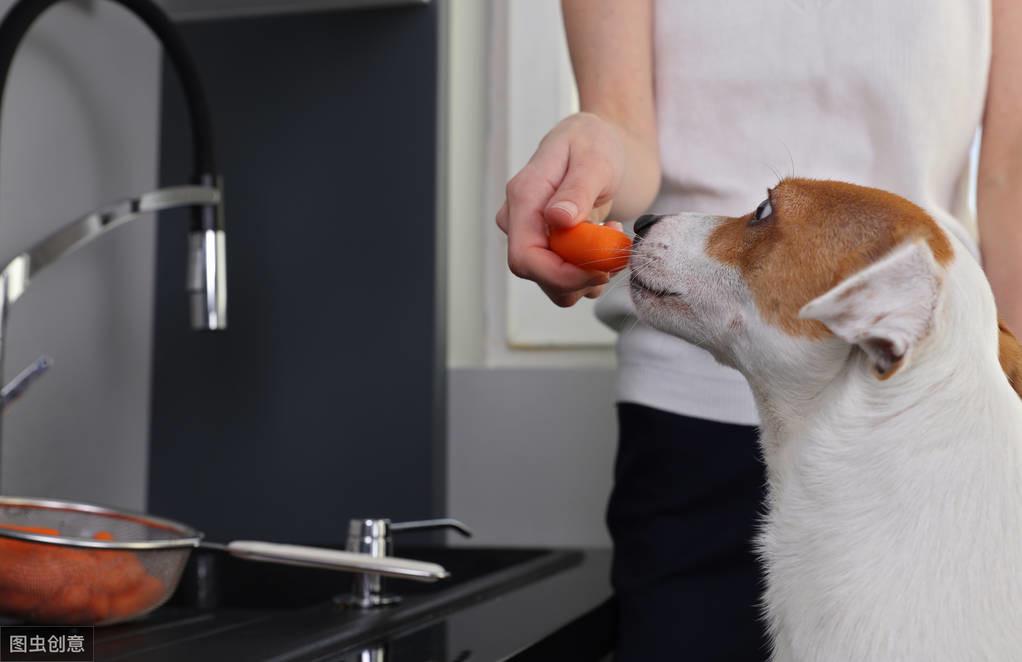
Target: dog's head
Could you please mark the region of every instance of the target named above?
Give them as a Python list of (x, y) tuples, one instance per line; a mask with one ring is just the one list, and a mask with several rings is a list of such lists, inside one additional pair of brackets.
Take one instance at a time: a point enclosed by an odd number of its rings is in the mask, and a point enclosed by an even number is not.
[(904, 369), (915, 346), (931, 332), (954, 249), (946, 234), (924, 210), (892, 193), (834, 181), (786, 179), (768, 191), (767, 198), (751, 213), (735, 218), (690, 214), (644, 217), (638, 222), (630, 290), (640, 316), (655, 327), (709, 349), (721, 362), (740, 369), (750, 377), (801, 379), (811, 370), (822, 376), (836, 373), (854, 350), (863, 352), (875, 377), (884, 380)]

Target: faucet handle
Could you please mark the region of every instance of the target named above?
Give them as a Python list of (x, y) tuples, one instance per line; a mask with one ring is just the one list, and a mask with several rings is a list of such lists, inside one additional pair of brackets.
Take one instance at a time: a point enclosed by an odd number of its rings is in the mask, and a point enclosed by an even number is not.
[(51, 367), (53, 362), (50, 357), (43, 355), (23, 370), (12, 380), (0, 390), (0, 411), (2, 411), (25, 393), (31, 384), (42, 375)]
[(451, 529), (456, 531), (466, 538), (472, 537), (473, 533), (463, 522), (453, 518), (437, 518), (439, 519), (420, 520), (396, 523), (390, 523), (389, 529), (392, 532), (420, 531), (442, 529)]
[(435, 530), (449, 528), (457, 531), (467, 538), (472, 536), (471, 530), (461, 521), (451, 518), (444, 518), (394, 523), (385, 518), (350, 519), (346, 547), (347, 551), (369, 554), (377, 557), (390, 556), (393, 551), (392, 534), (398, 532)]
[[(385, 518), (350, 519), (346, 547), (347, 551), (367, 554), (378, 559), (392, 556), (393, 548), (392, 533), (406, 531), (421, 531), (450, 528), (457, 531), (466, 537), (472, 537), (472, 532), (464, 523), (452, 518), (444, 518), (394, 523)], [(398, 596), (386, 594), (384, 590), (383, 579), (378, 573), (367, 572), (355, 575), (351, 595), (338, 599), (342, 603), (364, 609), (394, 604), (400, 600)]]

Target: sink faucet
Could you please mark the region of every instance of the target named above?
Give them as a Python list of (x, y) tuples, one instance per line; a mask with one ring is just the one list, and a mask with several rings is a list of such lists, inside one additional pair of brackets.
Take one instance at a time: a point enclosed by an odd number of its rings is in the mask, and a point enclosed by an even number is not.
[[(147, 25), (161, 43), (184, 88), (193, 141), (193, 181), (188, 185), (165, 188), (142, 194), (102, 208), (71, 222), (4, 263), (0, 272), (0, 375), (2, 379), (8, 316), (11, 305), (20, 298), (31, 281), (36, 275), (68, 254), (121, 226), (149, 213), (184, 207), (192, 207), (188, 261), (188, 289), (192, 328), (199, 330), (221, 330), (226, 328), (226, 264), (222, 185), (215, 163), (211, 117), (195, 64), (186, 49), (183, 39), (167, 15), (151, 0), (112, 0), (131, 12)], [(61, 0), (20, 0), (13, 5), (0, 24), (0, 108), (12, 62), (19, 45), (38, 17)]]
[[(422, 531), (444, 529), (454, 530), (466, 537), (472, 537), (472, 531), (461, 521), (451, 518), (412, 521), (396, 523), (384, 518), (350, 519), (346, 547), (346, 551), (367, 554), (379, 558), (385, 558), (393, 555), (393, 532)], [(400, 596), (385, 593), (383, 577), (375, 573), (359, 573), (353, 576), (352, 590), (350, 595), (338, 596), (335, 601), (346, 606), (361, 609), (369, 609), (397, 604), (400, 600)]]

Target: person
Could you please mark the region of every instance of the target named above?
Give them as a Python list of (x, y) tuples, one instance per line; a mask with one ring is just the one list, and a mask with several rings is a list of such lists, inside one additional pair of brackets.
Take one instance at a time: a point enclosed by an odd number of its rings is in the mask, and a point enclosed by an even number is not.
[[(691, 211), (731, 215), (748, 213), (777, 179), (774, 170), (883, 188), (912, 199), (983, 259), (1002, 316), (1012, 328), (1022, 329), (1022, 296), (1016, 286), (1022, 276), (1022, 222), (1015, 220), (1022, 203), (1022, 74), (1022, 4), (1011, 0), (929, 0), (925, 3), (882, 0), (563, 0), (563, 16), (582, 110), (551, 128), (528, 163), (506, 185), (507, 196), (495, 220), (508, 237), (508, 266), (515, 275), (536, 282), (558, 306), (572, 306), (582, 297), (599, 298), (610, 277), (566, 264), (547, 248), (548, 227), (568, 227), (585, 219), (628, 218), (644, 213)], [(764, 471), (756, 444), (756, 415), (749, 389), (738, 373), (719, 365), (704, 351), (637, 322), (624, 286), (598, 301), (597, 316), (617, 328), (619, 444), (607, 521), (615, 548), (612, 578), (620, 610), (617, 660), (760, 660), (770, 650), (757, 605), (763, 581), (752, 543), (764, 495)], [(978, 227), (969, 209), (970, 149), (979, 126), (982, 134), (977, 183)]]

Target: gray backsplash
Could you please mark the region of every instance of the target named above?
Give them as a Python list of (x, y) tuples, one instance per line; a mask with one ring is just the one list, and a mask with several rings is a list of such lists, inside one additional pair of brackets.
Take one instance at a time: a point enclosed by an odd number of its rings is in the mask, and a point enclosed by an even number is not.
[[(617, 427), (614, 408), (615, 386), (613, 369), (587, 368), (463, 368), (450, 370), (448, 403), (449, 513), (472, 525), (477, 535), (470, 544), (608, 547), (610, 543), (603, 518), (612, 483)], [(451, 535), (451, 543), (463, 544), (461, 539)]]

